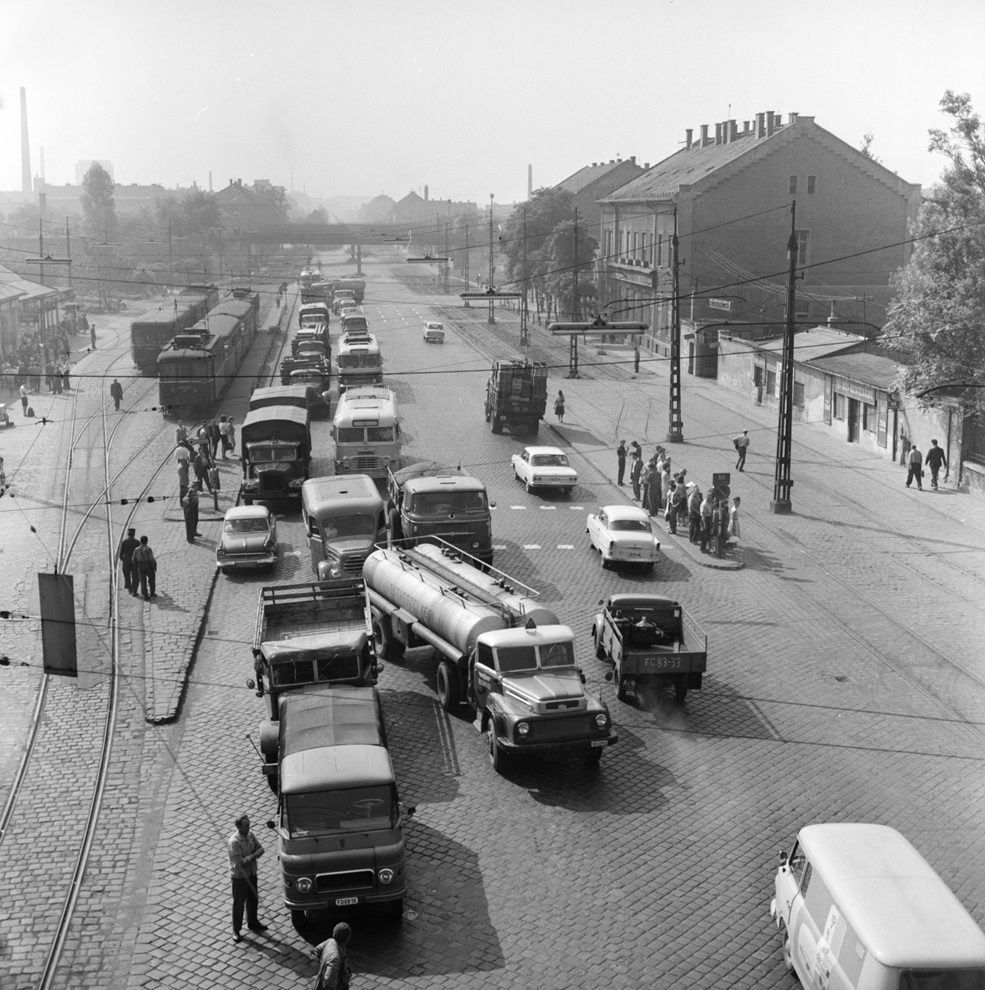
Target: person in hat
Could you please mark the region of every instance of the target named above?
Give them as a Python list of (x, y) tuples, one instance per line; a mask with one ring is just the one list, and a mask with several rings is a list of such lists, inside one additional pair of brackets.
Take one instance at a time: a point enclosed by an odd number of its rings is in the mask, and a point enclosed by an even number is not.
[(195, 487), (189, 487), (187, 491), (182, 505), (185, 524), (187, 543), (194, 543), (196, 537), (202, 535), (197, 532), (199, 517), (199, 501), (198, 492)]
[(258, 920), (258, 891), (256, 862), (264, 853), (264, 849), (250, 829), (250, 818), (245, 813), (235, 820), (236, 831), (227, 840), (233, 903), (232, 912), (233, 941), (242, 942), (241, 930), (245, 906), (249, 931), (260, 933), (268, 929)]
[(312, 950), (312, 956), (320, 962), (314, 990), (348, 990), (351, 974), (347, 961), (348, 947), (352, 935), (350, 925), (343, 922), (335, 925), (331, 937), (322, 942)]
[(122, 541), (118, 550), (117, 557), (120, 563), (124, 581), (125, 590), (135, 595), (138, 581), (135, 566), (133, 562), (133, 554), (136, 548), (140, 545), (140, 541), (135, 537), (136, 530), (129, 527), (127, 537)]
[(737, 452), (737, 458), (736, 469), (743, 473), (749, 444), (748, 430), (743, 430), (742, 433), (733, 438), (733, 444)]
[(123, 389), (121, 383), (115, 378), (110, 387), (110, 393), (115, 405), (115, 410), (119, 411), (123, 395)]

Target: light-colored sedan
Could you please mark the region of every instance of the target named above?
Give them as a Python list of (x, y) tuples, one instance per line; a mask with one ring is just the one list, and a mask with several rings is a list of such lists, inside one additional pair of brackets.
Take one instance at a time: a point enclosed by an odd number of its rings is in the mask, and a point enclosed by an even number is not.
[(519, 453), (512, 456), (512, 466), (515, 477), (524, 484), (528, 492), (535, 488), (554, 488), (570, 492), (578, 483), (577, 471), (571, 467), (565, 453), (560, 448), (545, 446), (527, 446)]
[(424, 342), (429, 343), (444, 343), (445, 331), (442, 323), (431, 321), (425, 322), (423, 338)]
[(216, 565), (223, 571), (241, 567), (248, 568), (271, 567), (278, 561), (276, 520), (268, 508), (261, 505), (244, 505), (229, 509), (224, 518), (220, 540), (216, 552)]
[(648, 570), (652, 569), (660, 554), (660, 543), (655, 534), (652, 521), (645, 511), (638, 507), (626, 505), (601, 506), (596, 513), (588, 515), (586, 527), (592, 548), (600, 552), (602, 568), (606, 569), (613, 564), (641, 564)]

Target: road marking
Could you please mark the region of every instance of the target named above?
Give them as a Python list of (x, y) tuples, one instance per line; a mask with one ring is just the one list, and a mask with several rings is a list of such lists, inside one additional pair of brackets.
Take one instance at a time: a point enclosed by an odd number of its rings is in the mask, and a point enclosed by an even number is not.
[(512, 505), (509, 507), (513, 510), (526, 510), (528, 507), (524, 505)]
[(541, 510), (554, 511), (556, 510), (556, 506), (552, 505), (540, 505), (539, 507)]
[(541, 545), (532, 544), (528, 545), (523, 545), (523, 550), (537, 550), (541, 549)]
[(567, 550), (574, 549), (574, 545), (566, 545), (560, 544), (556, 546), (559, 549), (563, 549)]

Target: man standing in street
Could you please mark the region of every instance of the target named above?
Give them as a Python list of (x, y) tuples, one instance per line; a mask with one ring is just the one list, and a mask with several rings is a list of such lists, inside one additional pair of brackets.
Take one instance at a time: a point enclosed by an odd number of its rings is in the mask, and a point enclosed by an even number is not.
[(634, 350), (634, 373), (639, 373), (640, 363), (640, 354), (639, 347), (635, 345)]
[(926, 455), (926, 463), (931, 472), (931, 485), (933, 489), (938, 489), (938, 478), (941, 467), (947, 468), (947, 461), (943, 449), (939, 447), (937, 439), (931, 439), (931, 446)]
[(617, 486), (624, 486), (624, 479), (627, 453), (624, 439), (620, 440), (616, 451), (617, 461)]
[[(147, 602), (156, 595), (156, 560), (152, 550), (149, 546), (148, 537), (144, 534), (140, 539), (140, 545), (133, 550), (132, 561), (136, 568), (136, 575), (139, 579), (139, 591)], [(137, 596), (136, 584), (131, 587), (131, 594)]]
[(120, 562), (126, 591), (136, 595), (137, 576), (133, 560), (134, 551), (140, 546), (140, 542), (135, 535), (135, 529), (129, 528), (127, 537), (121, 542), (118, 552), (117, 557)]
[(744, 471), (744, 468), (749, 442), (748, 430), (743, 430), (741, 434), (733, 438), (733, 443), (737, 451), (738, 457), (736, 468), (739, 471)]
[(186, 538), (188, 543), (194, 543), (195, 537), (200, 535), (197, 531), (199, 516), (199, 508), (198, 491), (193, 487), (187, 491), (183, 504), (183, 510), (186, 533)]
[(242, 942), (241, 930), (245, 906), (248, 926), (252, 932), (260, 933), (268, 928), (258, 920), (258, 893), (256, 861), (264, 854), (264, 849), (250, 829), (250, 818), (244, 814), (235, 820), (236, 831), (230, 836), (227, 843), (233, 899), (232, 913), (233, 941)]
[(93, 323), (90, 327), (90, 331), (91, 349), (94, 350), (96, 349), (96, 329)]
[(221, 440), (221, 433), (217, 422), (213, 418), (208, 425), (208, 434), (210, 447), (211, 459), (214, 461), (217, 454), (219, 445)]
[(351, 927), (344, 922), (335, 925), (332, 936), (312, 949), (312, 954), (319, 962), (319, 969), (314, 990), (348, 990), (351, 974), (347, 961), (348, 946), (351, 938)]
[(641, 495), (641, 483), (643, 464), (641, 452), (634, 451), (632, 457), (630, 473), (630, 477), (633, 489), (633, 493), (634, 501), (640, 501)]
[(913, 480), (916, 480), (918, 490), (922, 490), (923, 464), (923, 459), (920, 450), (914, 445), (910, 451), (908, 457), (908, 472), (906, 482), (906, 487), (910, 487)]
[(29, 396), (29, 391), (26, 383), (22, 383), (19, 390), (22, 407), (22, 414), (26, 416), (27, 415)]
[(210, 465), (210, 459), (206, 450), (202, 448), (194, 459), (193, 464), (196, 480), (195, 487), (201, 492), (208, 484), (208, 472)]
[(119, 411), (123, 395), (123, 389), (121, 383), (115, 378), (110, 387), (110, 393), (115, 405), (115, 410)]

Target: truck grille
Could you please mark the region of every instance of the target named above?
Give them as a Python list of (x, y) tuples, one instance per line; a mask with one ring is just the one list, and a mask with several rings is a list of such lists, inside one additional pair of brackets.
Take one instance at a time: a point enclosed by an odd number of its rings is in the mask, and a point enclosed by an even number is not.
[(464, 529), (461, 525), (454, 523), (439, 523), (434, 526), (434, 534), (450, 540), (450, 542), (455, 542), (451, 537), (458, 537), (457, 542), (463, 543), (471, 538), (471, 533)]
[(259, 476), (258, 483), (259, 492), (280, 492), (285, 490), (287, 486), (287, 479), (279, 473), (265, 472)]
[(380, 469), (383, 467), (381, 458), (374, 456), (358, 456), (350, 459), (351, 470), (358, 473), (363, 473)]
[(316, 878), (316, 889), (319, 894), (362, 889), (372, 889), (374, 882), (374, 874), (372, 870), (361, 870), (348, 872), (328, 874), (319, 874)]
[(361, 574), (363, 569), (363, 565), (369, 553), (364, 554), (351, 554), (343, 558), (341, 565), (344, 572), (356, 574)]
[(574, 739), (600, 735), (600, 731), (594, 726), (594, 721), (582, 716), (577, 718), (569, 717), (556, 717), (530, 720), (530, 733), (525, 737), (526, 741), (535, 742), (570, 738)]

